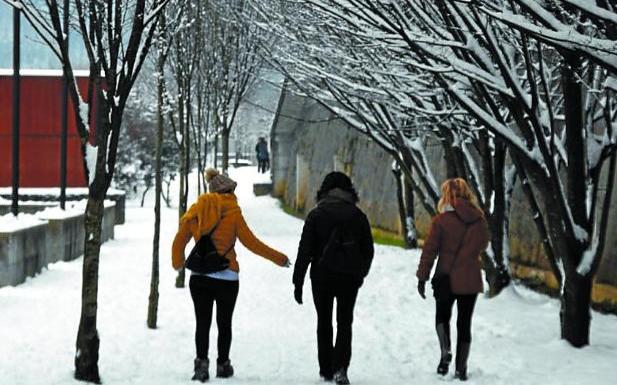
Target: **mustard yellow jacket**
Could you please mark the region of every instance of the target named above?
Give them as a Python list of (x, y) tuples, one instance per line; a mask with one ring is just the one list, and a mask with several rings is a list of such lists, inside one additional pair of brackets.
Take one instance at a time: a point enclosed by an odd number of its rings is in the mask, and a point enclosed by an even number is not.
[(234, 246), (237, 239), (252, 252), (274, 262), (280, 266), (284, 266), (288, 260), (287, 256), (261, 242), (252, 232), (247, 225), (243, 216), (235, 195), (231, 194), (208, 193), (201, 195), (180, 220), (179, 228), (172, 245), (172, 265), (176, 270), (183, 266), (185, 259), (184, 250), (191, 237), (196, 241), (202, 236), (211, 232), (216, 227), (211, 236), (218, 253), (222, 255), (227, 252), (225, 257), (230, 260), (229, 268), (234, 271), (239, 272), (239, 266)]

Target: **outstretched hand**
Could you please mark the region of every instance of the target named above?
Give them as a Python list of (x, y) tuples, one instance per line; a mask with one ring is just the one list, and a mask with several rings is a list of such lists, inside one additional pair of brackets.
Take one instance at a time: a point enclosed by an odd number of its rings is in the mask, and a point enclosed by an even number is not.
[(292, 266), (291, 262), (290, 261), (288, 257), (286, 261), (283, 265), (283, 267), (288, 268)]
[(302, 295), (303, 297), (303, 291), (301, 286), (295, 286), (294, 293), (294, 297), (296, 302), (301, 305), (302, 303), (303, 305)]
[(418, 281), (418, 284), (417, 289), (420, 296), (424, 299), (426, 299), (425, 290), (426, 292), (426, 281)]

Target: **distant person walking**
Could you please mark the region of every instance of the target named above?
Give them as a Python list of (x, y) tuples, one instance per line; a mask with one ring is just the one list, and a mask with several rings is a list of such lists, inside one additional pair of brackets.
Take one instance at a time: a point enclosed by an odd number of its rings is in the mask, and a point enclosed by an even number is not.
[[(294, 296), (298, 304), (302, 304), (302, 290), (307, 268), (311, 265), (310, 274), (312, 285), (313, 300), (317, 314), (317, 338), (319, 367), (321, 377), (327, 381), (335, 380), (336, 384), (349, 384), (347, 374), (352, 352), (352, 330), (353, 314), (358, 291), (369, 271), (374, 253), (371, 229), (366, 216), (356, 205), (358, 197), (350, 179), (344, 173), (332, 172), (326, 176), (317, 194), (317, 205), (307, 216), (300, 241), (293, 279), (293, 283), (295, 287)], [(333, 346), (333, 334), (332, 317), (335, 298), (337, 328), (336, 341)]]
[(212, 169), (208, 169), (205, 174), (210, 193), (201, 195), (180, 220), (180, 225), (172, 246), (172, 264), (175, 269), (181, 269), (185, 262), (184, 250), (187, 243), (192, 237), (196, 242), (208, 235), (215, 249), (216, 255), (212, 256), (217, 264), (209, 267), (209, 272), (192, 271), (189, 285), (196, 318), (195, 340), (197, 357), (194, 361), (194, 375), (192, 379), (204, 382), (209, 379), (208, 365), (209, 333), (212, 319), (213, 305), (216, 301), (216, 319), (218, 330), (218, 354), (216, 376), (225, 378), (233, 376), (234, 371), (229, 358), (232, 336), (232, 317), (239, 289), (239, 266), (234, 246), (237, 238), (252, 252), (268, 259), (280, 266), (290, 267), (289, 259), (284, 254), (269, 247), (260, 241), (251, 231), (245, 221), (235, 195), (236, 182)]
[(418, 293), (425, 299), (425, 286), (434, 262), (438, 258), (435, 274), (431, 281), (436, 301), (436, 330), (441, 352), (437, 373), (446, 376), (452, 358), (450, 338), (450, 321), (453, 304), (457, 303), (458, 316), (457, 323), (457, 340), (455, 366), (455, 377), (463, 381), (467, 380), (467, 365), (471, 341), (471, 321), (478, 293), (483, 292), (483, 287), (480, 262), (480, 255), (488, 245), (489, 237), (487, 222), (477, 203), (477, 199), (463, 178), (445, 180), (441, 187), (442, 195), (438, 205), (439, 214), (433, 218), (428, 237), (425, 243), (416, 275), (418, 279)]
[(270, 167), (269, 160), (269, 156), (268, 145), (264, 137), (260, 137), (257, 144), (255, 148), (257, 160), (258, 160), (258, 172), (265, 173)]

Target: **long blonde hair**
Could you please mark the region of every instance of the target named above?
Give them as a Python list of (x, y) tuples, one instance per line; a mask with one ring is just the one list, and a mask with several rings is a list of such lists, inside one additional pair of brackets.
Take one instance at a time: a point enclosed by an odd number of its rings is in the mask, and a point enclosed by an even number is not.
[(463, 199), (471, 203), (475, 207), (479, 209), (478, 201), (476, 196), (464, 179), (460, 178), (452, 178), (446, 180), (441, 186), (442, 195), (438, 203), (438, 212), (443, 213), (447, 205), (454, 207), (454, 202), (458, 199)]

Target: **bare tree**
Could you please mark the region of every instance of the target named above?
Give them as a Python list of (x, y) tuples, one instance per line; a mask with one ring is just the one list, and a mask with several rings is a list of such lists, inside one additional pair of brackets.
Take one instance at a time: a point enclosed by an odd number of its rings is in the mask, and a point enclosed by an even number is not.
[(217, 144), (219, 134), (221, 139), (222, 165), (223, 172), (227, 172), (229, 165), (229, 141), (240, 104), (250, 87), (257, 77), (263, 62), (262, 58), (259, 54), (260, 46), (257, 39), (264, 37), (257, 34), (263, 32), (251, 22), (253, 18), (253, 7), (248, 7), (245, 0), (208, 0), (205, 4), (205, 9), (207, 16), (207, 22), (204, 31), (207, 43), (205, 51), (203, 55), (206, 62), (203, 67), (204, 75), (209, 87), (209, 107), (212, 118), (212, 130)]
[[(347, 122), (349, 126), (372, 139), (393, 157), (410, 185), (407, 191), (412, 190), (428, 213), (433, 215), (439, 195), (438, 187), (424, 150), (429, 140), (440, 144), (445, 155), (448, 177), (462, 176), (469, 180), (478, 194), (482, 206), (489, 220), (495, 224), (492, 245), (485, 256), (485, 265), (492, 294), (496, 294), (509, 282), (508, 267), (507, 228), (510, 199), (515, 173), (505, 165), (507, 150), (502, 144), (479, 132), (478, 128), (467, 122), (468, 113), (455, 105), (444, 91), (432, 86), (432, 75), (424, 71), (414, 71), (405, 63), (400, 63), (398, 58), (402, 56), (399, 48), (390, 47), (374, 40), (377, 35), (351, 28), (341, 28), (339, 21), (331, 19), (328, 13), (316, 13), (313, 8), (285, 10), (277, 14), (276, 10), (261, 8), (262, 19), (271, 21), (266, 27), (276, 31), (281, 40), (274, 51), (269, 51), (270, 60), (292, 80), (297, 89), (316, 100)], [(409, 243), (413, 243), (413, 201), (406, 203), (400, 198), (412, 195), (401, 191), (403, 184), (399, 183), (398, 197), (403, 228)]]
[[(76, 83), (66, 40), (67, 36), (63, 31), (61, 14), (63, 7), (55, 0), (47, 0), (45, 11), (32, 1), (18, 1), (7, 1), (7, 3), (20, 8), (31, 25), (61, 62), (68, 81), (69, 91), (73, 104), (89, 188), (89, 196), (85, 216), (85, 241), (83, 272), (81, 317), (76, 345), (75, 368), (75, 379), (99, 383), (98, 358), (99, 339), (96, 325), (97, 318), (98, 269), (101, 240), (101, 227), (105, 196), (112, 180), (123, 113), (128, 97), (150, 48), (160, 13), (168, 0), (111, 0), (106, 2), (74, 0), (74, 20), (90, 63), (90, 75), (89, 104), (84, 103)], [(96, 130), (90, 127), (91, 118), (96, 108)]]
[[(178, 19), (171, 32), (173, 39), (170, 43), (170, 54), (171, 60), (166, 61), (166, 67), (169, 67), (169, 76), (163, 76), (164, 99), (166, 117), (174, 133), (173, 137), (180, 155), (179, 181), (180, 187), (178, 206), (178, 212), (179, 218), (183, 216), (188, 207), (189, 180), (192, 144), (191, 127), (193, 119), (193, 111), (194, 83), (202, 61), (201, 56), (202, 44), (199, 38), (202, 30), (203, 16), (201, 2), (194, 3), (189, 1), (175, 4), (174, 9), (177, 13)], [(175, 286), (180, 288), (185, 286), (185, 270), (181, 269), (177, 276)]]
[[(607, 230), (608, 212), (615, 173), (617, 139), (613, 126), (616, 114), (608, 72), (613, 72), (610, 29), (603, 30), (585, 27), (584, 19), (591, 18), (597, 23), (609, 23), (611, 17), (606, 8), (576, 1), (549, 2), (529, 1), (484, 1), (464, 2), (444, 0), (429, 3), (409, 0), (400, 5), (387, 1), (315, 1), (307, 2), (340, 21), (356, 34), (375, 37), (394, 52), (407, 51), (400, 61), (413, 73), (423, 71), (433, 75), (433, 88), (444, 89), (455, 104), (466, 111), (474, 125), (483, 130), (507, 147), (520, 177), (548, 258), (562, 289), (561, 329), (563, 338), (578, 347), (589, 344), (591, 286), (602, 255)], [(603, 168), (608, 163), (607, 178), (602, 178)]]
[[(151, 278), (149, 298), (148, 303), (147, 326), (154, 330), (157, 326), (159, 292), (158, 294), (159, 278), (159, 247), (161, 212), (162, 180), (162, 157), (165, 119), (163, 93), (164, 95), (164, 77), (165, 63), (168, 57), (173, 38), (172, 29), (177, 19), (172, 18), (171, 22), (167, 22), (166, 13), (175, 12), (168, 7), (166, 11), (162, 13), (161, 20), (155, 46), (157, 55), (156, 60), (157, 105), (156, 134), (155, 159), (155, 217), (153, 241), (153, 248)], [(179, 11), (175, 14), (180, 15)]]

